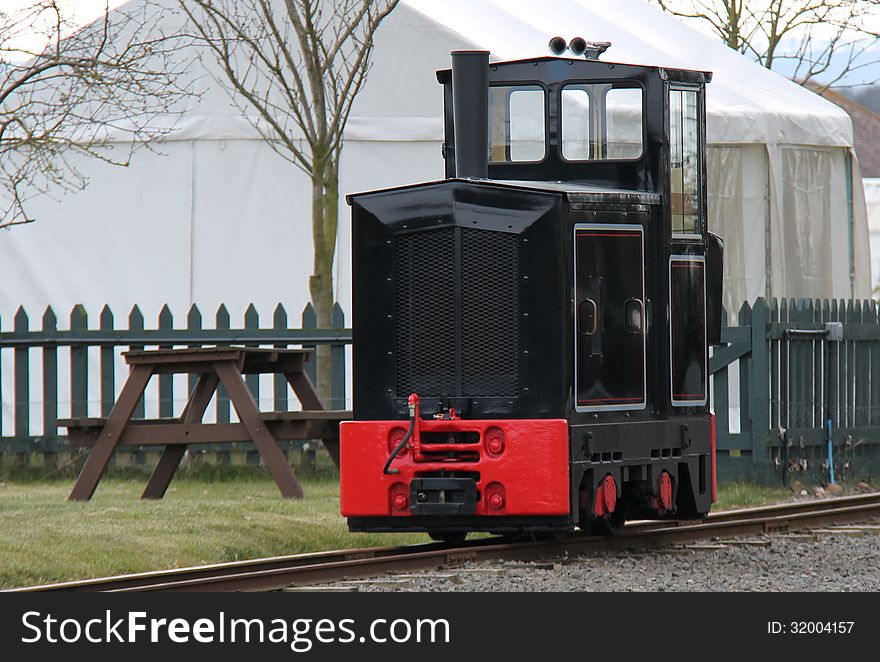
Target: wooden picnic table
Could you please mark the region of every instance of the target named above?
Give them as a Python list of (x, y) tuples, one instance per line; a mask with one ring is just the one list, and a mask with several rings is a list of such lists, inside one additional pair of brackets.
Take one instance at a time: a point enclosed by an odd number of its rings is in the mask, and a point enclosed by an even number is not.
[[(68, 500), (90, 500), (118, 445), (161, 445), (164, 449), (141, 498), (158, 499), (163, 497), (189, 444), (253, 442), (284, 497), (301, 498), (304, 492), (277, 440), (321, 439), (337, 466), (339, 462), (338, 441), (339, 422), (351, 418), (351, 411), (325, 411), (303, 367), (312, 350), (217, 347), (130, 351), (122, 354), (130, 367), (129, 376), (107, 418), (60, 419), (57, 424), (67, 427), (70, 446), (92, 447)], [(197, 374), (198, 378), (180, 417), (160, 419), (131, 419), (152, 375)], [(243, 379), (244, 374), (282, 373), (301, 403), (303, 411), (274, 412), (262, 413)], [(219, 385), (223, 386), (240, 419), (238, 423), (201, 423), (203, 416)]]

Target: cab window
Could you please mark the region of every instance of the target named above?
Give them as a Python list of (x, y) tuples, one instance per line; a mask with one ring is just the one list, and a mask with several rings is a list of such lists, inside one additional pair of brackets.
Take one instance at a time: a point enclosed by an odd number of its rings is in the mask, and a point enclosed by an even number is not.
[(561, 141), (563, 158), (571, 161), (639, 159), (643, 152), (643, 123), (644, 108), (642, 89), (629, 84), (617, 83), (570, 84), (563, 88), (561, 95)]
[(545, 93), (543, 88), (537, 85), (518, 85), (514, 86), (492, 86), (489, 90), (489, 159), (490, 163), (531, 162), (543, 160), (546, 152), (545, 107)]
[(699, 117), (698, 106), (699, 100), (698, 91), (694, 89), (673, 89), (669, 91), (670, 133), (670, 190), (672, 213), (672, 233), (682, 235), (697, 235), (701, 231), (699, 218), (700, 202), (699, 175), (701, 166), (698, 145)]

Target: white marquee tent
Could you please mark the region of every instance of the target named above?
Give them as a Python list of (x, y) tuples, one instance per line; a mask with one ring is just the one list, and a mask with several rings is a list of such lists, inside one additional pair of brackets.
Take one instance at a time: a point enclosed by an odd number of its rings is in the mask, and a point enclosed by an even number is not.
[[(547, 55), (547, 41), (554, 35), (612, 41), (602, 60), (708, 70), (715, 73), (708, 92), (710, 228), (726, 238), (726, 301), (730, 309), (758, 296), (863, 297), (870, 293), (867, 222), (857, 162), (852, 154), (852, 127), (844, 110), (752, 62), (639, 0), (544, 0), (402, 0), (378, 32), (373, 69), (349, 120), (341, 169), (341, 193), (439, 178), (443, 171), (440, 153), (442, 94), (433, 71), (449, 66), (449, 50), (476, 47), (490, 50), (494, 60)], [(73, 304), (84, 303), (95, 324), (101, 307), (108, 303), (120, 321), (135, 302), (150, 321), (166, 302), (179, 320), (195, 302), (209, 321), (220, 302), (227, 304), (235, 324), (251, 301), (266, 319), (279, 301), (285, 304), (293, 321), (308, 299), (307, 281), (312, 266), (308, 179), (264, 144), (210, 76), (202, 77), (207, 92), (185, 115), (177, 132), (155, 154), (140, 150), (130, 168), (120, 169), (98, 163), (81, 164), (92, 181), (85, 191), (34, 204), (37, 222), (0, 235), (0, 319), (7, 330), (17, 307), (23, 304), (34, 320), (46, 305), (52, 305), (62, 319)], [(342, 204), (336, 275), (338, 301), (350, 311), (350, 259), (347, 208)]]

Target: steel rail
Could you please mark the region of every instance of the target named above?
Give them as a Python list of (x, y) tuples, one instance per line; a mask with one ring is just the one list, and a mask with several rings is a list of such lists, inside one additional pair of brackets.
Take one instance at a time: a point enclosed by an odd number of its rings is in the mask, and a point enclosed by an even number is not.
[(13, 592), (74, 591), (257, 591), (276, 590), (292, 585), (305, 585), (372, 576), (389, 571), (423, 570), (470, 561), (537, 559), (593, 551), (635, 550), (718, 537), (730, 538), (860, 521), (880, 517), (880, 493), (715, 512), (704, 520), (690, 521), (642, 521), (630, 523), (615, 536), (597, 537), (575, 532), (557, 541), (507, 542), (492, 538), (479, 539), (454, 547), (432, 544), (351, 549), (276, 557), (51, 584), (12, 589)]

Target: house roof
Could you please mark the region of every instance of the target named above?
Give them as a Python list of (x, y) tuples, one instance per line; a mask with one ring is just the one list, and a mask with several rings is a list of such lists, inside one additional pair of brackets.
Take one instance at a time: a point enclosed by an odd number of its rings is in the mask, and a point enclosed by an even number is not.
[(808, 87), (828, 100), (844, 109), (852, 119), (854, 132), (854, 148), (857, 155), (863, 178), (880, 178), (880, 116), (864, 106), (831, 89), (820, 91), (819, 86), (808, 84)]

